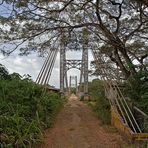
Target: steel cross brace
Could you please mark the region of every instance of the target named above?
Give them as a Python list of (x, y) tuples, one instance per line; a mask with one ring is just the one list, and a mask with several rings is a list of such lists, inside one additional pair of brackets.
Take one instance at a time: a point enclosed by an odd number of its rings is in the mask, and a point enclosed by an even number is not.
[[(79, 92), (82, 91), (84, 96), (87, 96), (88, 94), (88, 50), (85, 46), (83, 47), (82, 60), (66, 60), (65, 48), (61, 48), (60, 53), (60, 90), (62, 94), (65, 94), (65, 91), (69, 92), (67, 91), (69, 90), (68, 88), (67, 75), (67, 71), (73, 68), (75, 68), (79, 70), (80, 70), (80, 79)], [(84, 81), (83, 84), (83, 90), (81, 90), (82, 82), (83, 81)], [(66, 85), (66, 90), (65, 89), (65, 83)]]

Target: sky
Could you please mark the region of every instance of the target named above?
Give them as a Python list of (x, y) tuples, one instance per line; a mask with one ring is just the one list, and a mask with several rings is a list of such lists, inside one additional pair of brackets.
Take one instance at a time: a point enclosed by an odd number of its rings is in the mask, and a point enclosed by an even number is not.
[[(24, 74), (28, 74), (31, 75), (32, 79), (35, 81), (43, 64), (45, 60), (45, 57), (39, 57), (37, 53), (35, 53), (35, 52), (27, 56), (19, 56), (18, 51), (13, 53), (10, 56), (6, 57), (4, 57), (1, 53), (0, 56), (0, 63), (2, 64), (8, 69), (9, 73), (13, 73), (14, 72), (18, 73), (23, 76)], [(60, 74), (60, 54), (58, 53), (55, 64), (53, 69), (52, 74), (50, 78), (49, 84), (54, 86), (57, 88), (59, 88)], [(82, 54), (82, 52), (80, 51), (67, 51), (66, 54), (66, 59), (68, 59), (81, 60)], [(80, 71), (76, 69), (72, 69), (68, 71), (68, 79), (70, 75), (73, 76), (77, 76), (79, 81), (80, 73)], [(93, 59), (91, 52), (89, 50), (89, 70), (90, 68), (90, 61), (94, 60)], [(90, 81), (95, 77), (89, 77), (89, 81)]]
[[(19, 56), (19, 51), (14, 51), (10, 56), (6, 57), (4, 57), (0, 52), (0, 63), (2, 64), (8, 69), (9, 73), (13, 73), (14, 72), (18, 73), (23, 76), (24, 74), (28, 74), (31, 75), (32, 79), (35, 81), (43, 64), (45, 60), (45, 57), (39, 57), (37, 53), (32, 53), (27, 56)], [(60, 74), (60, 57), (59, 53), (58, 53), (55, 64), (53, 69), (52, 74), (50, 78), (49, 84), (59, 88)], [(75, 59), (81, 60), (82, 54), (82, 52), (80, 51), (67, 51), (66, 54), (67, 59)], [(2, 6), (0, 6), (0, 15), (5, 16), (9, 16), (10, 10), (11, 10), (11, 6), (5, 4)], [(68, 79), (70, 75), (72, 76), (76, 76), (78, 77), (78, 81), (79, 83), (80, 71), (76, 69), (72, 69), (68, 71)], [(94, 60), (93, 59), (93, 58), (90, 51), (89, 52), (89, 70), (90, 68), (90, 61)], [(94, 77), (89, 77), (89, 81), (91, 81), (93, 78)], [(7, 27), (6, 25), (6, 29), (9, 29), (8, 25)]]

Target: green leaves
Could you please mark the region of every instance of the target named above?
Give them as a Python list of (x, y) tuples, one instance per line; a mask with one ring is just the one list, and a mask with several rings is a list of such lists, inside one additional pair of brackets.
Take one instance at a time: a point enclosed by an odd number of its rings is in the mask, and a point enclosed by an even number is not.
[(83, 34), (84, 39), (87, 39), (91, 33), (90, 32), (87, 28), (84, 28), (82, 32)]
[(41, 138), (43, 129), (47, 127), (50, 127), (54, 117), (57, 112), (62, 105), (64, 101), (64, 99), (60, 98), (60, 94), (45, 92), (43, 91), (43, 87), (32, 82), (27, 79), (22, 80), (15, 77), (12, 78), (14, 79), (8, 80), (0, 80), (0, 100), (1, 102), (0, 107), (1, 113), (0, 117), (1, 125), (1, 129), (0, 127), (2, 138), (1, 143), (1, 147), (18, 147), (23, 148), (28, 147), (32, 147), (41, 142)]
[(28, 0), (20, 0), (22, 1), (19, 0), (17, 1), (15, 6), (17, 7), (15, 8), (27, 7), (28, 5)]
[(99, 118), (100, 120), (101, 118), (102, 123), (107, 124), (111, 123), (110, 122), (110, 106), (109, 102), (105, 96), (104, 88), (103, 84), (104, 82), (100, 80), (97, 79), (93, 80), (93, 81), (89, 83), (89, 90), (90, 94), (89, 95), (94, 99), (95, 103), (95, 106), (94, 104), (93, 109), (96, 113)]
[(132, 102), (144, 112), (147, 114), (148, 114), (148, 80), (147, 82), (148, 78), (148, 72), (146, 71), (139, 71), (136, 76), (130, 76), (126, 84), (125, 93), (126, 94), (131, 98)]
[(0, 66), (0, 79), (7, 79), (8, 77), (8, 71), (5, 67), (5, 65), (4, 67), (1, 63)]

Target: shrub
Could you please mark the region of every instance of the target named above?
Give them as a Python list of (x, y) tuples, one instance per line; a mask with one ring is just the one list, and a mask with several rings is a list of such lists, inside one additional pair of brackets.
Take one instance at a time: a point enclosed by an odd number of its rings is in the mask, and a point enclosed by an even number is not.
[(135, 105), (147, 114), (148, 114), (148, 72), (146, 71), (139, 71), (136, 76), (130, 76), (126, 84), (126, 87), (124, 91), (131, 100), (133, 103)]
[(94, 107), (93, 108), (93, 109), (96, 113), (99, 118), (100, 120), (101, 118), (102, 123), (109, 124), (111, 119), (110, 110), (110, 105), (108, 100), (105, 96), (104, 88), (103, 85), (103, 81), (95, 79), (96, 80), (94, 80), (91, 82), (89, 82), (89, 90), (90, 94), (89, 95), (93, 97), (95, 101), (96, 102)]
[(16, 79), (12, 79), (10, 80), (0, 80), (0, 102), (1, 102), (0, 106), (1, 114), (0, 116), (1, 126), (0, 130), (1, 134), (1, 147), (32, 147), (38, 143), (39, 142), (40, 142), (43, 129), (50, 126), (56, 113), (62, 105), (64, 101), (64, 99), (59, 97), (61, 96), (57, 93), (45, 92), (43, 87), (25, 79), (26, 80)]
[(1, 64), (0, 65), (0, 79), (8, 79), (9, 77), (9, 73), (5, 66)]

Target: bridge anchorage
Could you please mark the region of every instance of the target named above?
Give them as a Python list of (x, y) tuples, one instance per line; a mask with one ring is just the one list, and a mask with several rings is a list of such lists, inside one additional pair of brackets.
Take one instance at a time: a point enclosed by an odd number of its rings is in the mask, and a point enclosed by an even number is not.
[[(69, 78), (69, 86), (68, 83), (68, 79), (67, 74), (68, 70), (75, 68), (79, 70), (80, 70), (80, 81), (78, 86), (77, 82), (77, 77), (75, 77), (76, 85), (76, 94), (80, 96), (88, 96), (88, 50), (87, 48), (83, 48), (82, 53), (82, 59), (80, 60), (75, 60), (77, 59), (71, 60), (66, 59), (66, 52), (65, 48), (61, 48), (60, 51), (60, 91), (62, 95), (69, 95), (69, 93), (71, 93), (70, 87), (71, 89), (71, 83), (72, 77)], [(48, 85), (50, 78), (55, 62), (57, 54), (59, 50), (57, 49), (52, 49), (48, 51), (48, 55), (37, 77), (36, 82), (37, 83), (39, 84), (48, 86)]]

